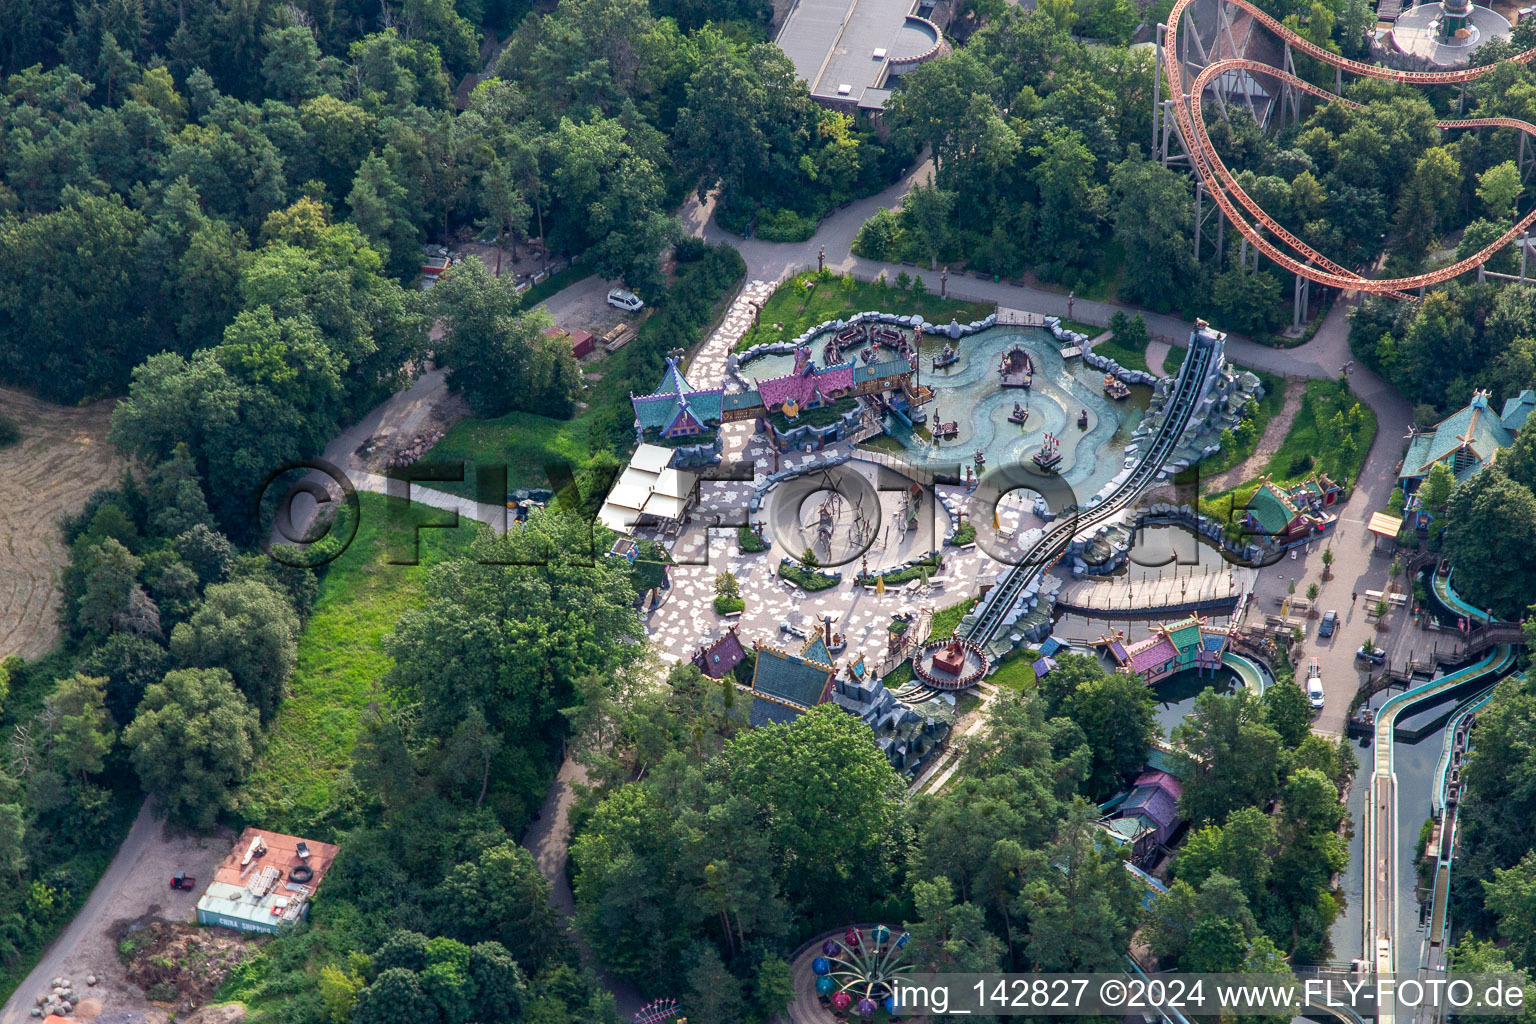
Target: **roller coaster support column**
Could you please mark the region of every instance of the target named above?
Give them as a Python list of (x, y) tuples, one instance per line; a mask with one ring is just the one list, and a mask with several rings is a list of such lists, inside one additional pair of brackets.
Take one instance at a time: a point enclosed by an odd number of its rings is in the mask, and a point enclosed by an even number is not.
[(1517, 153), (1517, 166), (1521, 181), (1526, 182), (1528, 178), (1530, 168), (1532, 163), (1529, 142), (1529, 136), (1522, 132), (1520, 136), (1519, 147)]
[(1521, 285), (1525, 282), (1527, 256), (1529, 248), (1529, 232), (1521, 234), (1520, 243), (1520, 266), (1519, 277)]
[(1207, 210), (1204, 201), (1206, 190), (1203, 180), (1196, 179), (1194, 241), (1194, 257), (1197, 263), (1202, 259), (1202, 237), (1208, 234), (1206, 224), (1213, 217), (1216, 222), (1215, 237), (1214, 242), (1216, 259), (1219, 271), (1224, 248), (1224, 231), (1225, 219), (1214, 201)]
[(1293, 329), (1299, 331), (1308, 320), (1308, 308), (1310, 293), (1310, 280), (1298, 273), (1295, 277), (1295, 285), (1293, 303)]

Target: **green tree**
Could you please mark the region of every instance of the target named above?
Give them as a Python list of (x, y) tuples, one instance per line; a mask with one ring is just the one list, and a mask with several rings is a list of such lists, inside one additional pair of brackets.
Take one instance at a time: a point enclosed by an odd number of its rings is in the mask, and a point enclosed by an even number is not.
[(85, 586), (77, 601), (76, 621), (84, 634), (100, 639), (126, 625), (135, 595), (139, 594), (138, 575), (144, 563), (135, 557), (116, 539), (107, 537), (98, 544), (86, 548), (74, 562), (83, 576)]
[(1004, 945), (987, 927), (985, 915), (980, 907), (967, 902), (957, 902), (950, 879), (941, 876), (928, 881), (913, 882), (912, 896), (917, 918), (905, 925), (912, 936), (915, 961), (924, 968), (942, 972), (989, 972), (999, 970)]
[(103, 771), (106, 756), (112, 747), (116, 732), (105, 704), (106, 679), (77, 674), (57, 681), (54, 689), (44, 702), (46, 717), (51, 724), (51, 734), (48, 738), (52, 754), (64, 774), (78, 776), (83, 783), (88, 775)]
[(424, 990), (418, 975), (404, 968), (394, 967), (381, 971), (372, 983), (358, 993), (352, 1017), (353, 1024), (417, 1024), (422, 1021), (440, 1020), (438, 1009)]
[[(1495, 243), (1508, 229), (1507, 224), (1479, 218), (1469, 223), (1464, 230), (1455, 252), (1458, 261), (1470, 257)], [(1509, 243), (1489, 256), (1484, 265), (1487, 270), (1498, 273), (1515, 274), (1518, 258), (1514, 243)]]
[(824, 704), (787, 725), (752, 729), (731, 740), (723, 754), (731, 788), (767, 814), (771, 841), (785, 872), (785, 893), (801, 909), (856, 906), (884, 891), (889, 879), (891, 852), (887, 842), (895, 806), (890, 801), (901, 785), (866, 726), (840, 710)]
[(581, 122), (562, 117), (544, 150), (548, 163), (555, 229), (551, 236), (562, 248), (583, 254), (583, 261), (602, 277), (620, 278), (644, 295), (662, 286), (658, 258), (677, 230), (666, 212), (662, 177), (655, 163), (636, 149), (621, 121), (598, 119)]
[(1110, 181), (1115, 200), (1113, 216), (1115, 237), (1125, 252), (1127, 298), (1163, 310), (1177, 307), (1187, 296), (1186, 283), (1199, 279), (1190, 242), (1193, 230), (1193, 209), (1187, 180), (1154, 161), (1144, 159), (1139, 149), (1134, 147), (1130, 156), (1114, 168)]
[(459, 558), (434, 566), (426, 576), (424, 605), (406, 612), (385, 646), (396, 662), (385, 682), (403, 699), (420, 704), (415, 722), (423, 737), (446, 741), (475, 710), (507, 749), (521, 749), (537, 740), (553, 738), (560, 708), (569, 705), (576, 678), (615, 671), (639, 654), (635, 644), (644, 634), (633, 607), (634, 589), (627, 570), (610, 559), (591, 560), (583, 523), (553, 505), (507, 536), (477, 541), (474, 559)]
[(18, 888), (22, 885), (22, 873), (27, 865), (26, 848), (27, 816), (24, 808), (18, 803), (0, 803), (0, 869), (15, 874)]
[(244, 780), (255, 760), (260, 734), (258, 716), (235, 687), (230, 674), (222, 668), (175, 670), (147, 689), (134, 721), (123, 732), (123, 742), (131, 749), (133, 764), (145, 789), (161, 796), (166, 813), (201, 828), (210, 827), (220, 811), (233, 807), (234, 787)]
[(700, 945), (692, 965), (687, 969), (688, 991), (687, 1004), (690, 1021), (696, 1017), (703, 1024), (733, 1024), (743, 1018), (745, 1007), (742, 984), (725, 966), (718, 951), (712, 945)]
[(1235, 266), (1216, 275), (1212, 282), (1212, 302), (1222, 318), (1223, 325), (1237, 331), (1256, 333), (1275, 330), (1284, 320), (1280, 307), (1280, 282), (1267, 271), (1254, 271)]
[(932, 269), (936, 269), (939, 256), (947, 247), (950, 230), (949, 223), (955, 204), (955, 193), (938, 188), (930, 181), (911, 190), (902, 200), (901, 219), (903, 225), (914, 239), (918, 239)]
[(455, 865), (433, 895), (437, 903), (436, 918), (441, 933), (465, 941), (474, 938), (490, 939), (501, 944), (519, 963), (533, 967), (544, 964), (561, 950), (561, 925), (557, 913), (548, 903), (549, 888), (528, 851), (510, 842), (488, 849), (475, 859)]
[(757, 1011), (767, 1015), (782, 1014), (796, 997), (790, 965), (777, 955), (767, 955), (759, 963), (753, 985), (753, 1005)]
[(1511, 868), (1495, 870), (1492, 878), (1483, 880), (1487, 907), (1497, 920), (1499, 936), (1509, 943), (1508, 949), (1515, 966), (1530, 972), (1536, 965), (1536, 851), (1530, 851)]
[(1483, 202), (1488, 216), (1495, 221), (1507, 221), (1514, 213), (1517, 199), (1523, 189), (1518, 169), (1513, 161), (1506, 160), (1491, 167), (1478, 176), (1477, 195)]
[(1432, 465), (1417, 493), (1422, 508), (1435, 514), (1443, 511), (1455, 486), (1455, 479), (1445, 464), (1438, 462)]
[(1194, 821), (1202, 823), (1222, 820), (1232, 811), (1244, 806), (1262, 806), (1279, 793), (1282, 746), (1280, 734), (1266, 721), (1262, 700), (1245, 689), (1227, 697), (1208, 689), (1195, 698), (1195, 712), (1173, 732), (1174, 743), (1182, 743), (1181, 759), (1186, 763), (1185, 786), (1181, 806)]
[(1144, 766), (1148, 750), (1159, 734), (1151, 692), (1140, 676), (1117, 673), (1105, 673), (1080, 685), (1065, 701), (1064, 713), (1081, 727), (1093, 752), (1093, 766), (1085, 787), (1089, 795), (1105, 799), (1119, 788), (1126, 776)]
[(1222, 825), (1209, 825), (1190, 834), (1174, 865), (1178, 878), (1197, 888), (1202, 887), (1215, 874), (1236, 881), (1248, 902), (1254, 904), (1262, 902), (1275, 855), (1278, 851), (1278, 837), (1270, 819), (1260, 808), (1248, 807), (1234, 811)]
[[(23, 206), (31, 216), (0, 219), (0, 247), (9, 255), (0, 277), (0, 377), (51, 400), (70, 402), (122, 390), (133, 367), (160, 346), (145, 328), (145, 297), (137, 267), (137, 243), (146, 226), (144, 214), (128, 207), (116, 194), (98, 198), (70, 187), (30, 199), (22, 190)], [(59, 252), (90, 252), (90, 261), (58, 259)], [(57, 343), (61, 339), (91, 337), (91, 345)]]
[(1464, 597), (1479, 607), (1491, 608), (1501, 618), (1517, 619), (1536, 598), (1529, 581), (1536, 578), (1536, 499), (1528, 488), (1509, 479), (1496, 464), (1456, 488), (1447, 504), (1444, 550), (1458, 567), (1457, 587)]
[(1086, 239), (1095, 237), (1106, 202), (1106, 190), (1094, 182), (1095, 159), (1078, 132), (1068, 128), (1048, 128), (1041, 143), (1029, 149), (1029, 155), (1039, 162), (1033, 175), (1040, 198), (1037, 233), (1041, 249), (1051, 257), (1045, 265), (1048, 273), (1058, 278), (1087, 264), (1090, 254)]
[(494, 277), (478, 259), (468, 259), (443, 276), (432, 291), (444, 331), (436, 354), (449, 371), (448, 388), (464, 395), (472, 410), (482, 417), (495, 417), (517, 409), (557, 416), (569, 415), (581, 377), (567, 343), (557, 348), (544, 334), (553, 324), (553, 318), (541, 308), (520, 313), (521, 302), (511, 277)]
[(252, 707), (257, 710), (263, 722), (271, 721), (283, 699), (297, 657), (298, 617), (284, 596), (258, 580), (246, 579), (207, 587), (203, 603), (188, 622), (178, 625), (172, 633), (171, 652), (184, 667), (225, 668)]
[(1297, 747), (1309, 734), (1313, 715), (1306, 695), (1301, 686), (1290, 683), (1278, 683), (1267, 688), (1262, 697), (1265, 721), (1278, 733), (1283, 743), (1288, 747)]
[(321, 52), (310, 29), (304, 26), (295, 25), (286, 27), (272, 27), (263, 34), (262, 41), (266, 54), (261, 63), (261, 74), (272, 94), (290, 105), (297, 105), (315, 96), (321, 90), (320, 69)]

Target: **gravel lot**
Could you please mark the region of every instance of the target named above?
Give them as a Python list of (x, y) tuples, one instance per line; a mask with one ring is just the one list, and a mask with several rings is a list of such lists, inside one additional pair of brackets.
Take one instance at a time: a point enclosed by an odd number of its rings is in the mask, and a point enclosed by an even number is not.
[[(153, 815), (147, 802), (118, 852), (84, 907), (0, 1010), (0, 1024), (30, 1024), (38, 1019), (29, 1015), (38, 994), (46, 991), (51, 978), (64, 975), (86, 996), (69, 1016), (87, 1023), (98, 1015), (137, 1010), (151, 1024), (165, 1024), (167, 1011), (148, 1002), (141, 991), (127, 981), (116, 951), (117, 941), (135, 927), (153, 920), (192, 921), (201, 889), (229, 849), (233, 836), (225, 832), (201, 836), (167, 828)], [(180, 870), (199, 878), (199, 887), (193, 891), (170, 890), (169, 877)], [(95, 974), (99, 980), (93, 988), (85, 985), (86, 975)]]

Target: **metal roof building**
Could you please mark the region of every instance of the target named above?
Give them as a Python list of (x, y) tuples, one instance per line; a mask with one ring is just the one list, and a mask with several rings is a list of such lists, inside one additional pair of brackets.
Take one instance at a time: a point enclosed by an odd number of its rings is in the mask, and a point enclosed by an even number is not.
[(310, 900), (339, 852), (339, 846), (253, 828), (245, 828), (229, 855), (215, 868), (214, 876), (197, 905), (197, 923), (274, 934), (306, 918)]
[(890, 94), (890, 79), (949, 49), (937, 24), (917, 14), (917, 0), (797, 0), (784, 22), (775, 41), (793, 62), (798, 77), (806, 80), (811, 97), (822, 104), (851, 111), (880, 111)]

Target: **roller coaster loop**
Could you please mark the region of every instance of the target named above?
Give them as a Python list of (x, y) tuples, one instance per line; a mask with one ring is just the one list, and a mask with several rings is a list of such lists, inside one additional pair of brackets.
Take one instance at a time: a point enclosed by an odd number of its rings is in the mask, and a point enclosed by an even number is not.
[[(1338, 265), (1281, 226), (1243, 190), (1221, 159), (1209, 137), (1203, 116), (1202, 97), (1207, 84), (1220, 74), (1237, 70), (1267, 76), (1321, 99), (1339, 102), (1339, 97), (1292, 74), (1259, 61), (1227, 58), (1207, 65), (1186, 87), (1184, 68), (1178, 56), (1177, 31), (1186, 10), (1196, 0), (1177, 0), (1164, 26), (1164, 67), (1172, 96), (1178, 131), (1200, 178), (1223, 213), (1245, 239), (1282, 268), (1309, 280), (1340, 289), (1407, 298), (1407, 291), (1442, 283), (1482, 264), (1536, 222), (1536, 208), (1524, 216), (1495, 241), (1469, 257), (1427, 273), (1395, 279), (1369, 279)], [(1235, 5), (1290, 46), (1334, 68), (1356, 75), (1415, 85), (1457, 84), (1473, 81), (1493, 71), (1499, 64), (1442, 72), (1406, 72), (1352, 60), (1327, 51), (1289, 29), (1245, 0), (1218, 0)], [(1510, 117), (1437, 120), (1436, 126), (1445, 131), (1489, 127), (1514, 129), (1536, 138), (1536, 125)], [(1517, 63), (1536, 61), (1536, 48), (1508, 58)], [(1267, 231), (1296, 254), (1280, 249), (1264, 235)]]

